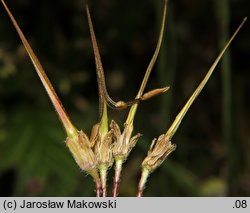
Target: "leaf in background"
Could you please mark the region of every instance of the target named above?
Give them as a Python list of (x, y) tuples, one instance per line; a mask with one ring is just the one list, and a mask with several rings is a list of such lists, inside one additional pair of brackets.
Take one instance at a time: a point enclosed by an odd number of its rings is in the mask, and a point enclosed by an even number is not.
[(69, 195), (75, 191), (77, 186), (78, 180), (81, 175), (75, 164), (63, 143), (64, 137), (63, 132), (58, 126), (57, 120), (53, 113), (33, 111), (22, 110), (14, 112), (8, 120), (7, 125), (7, 138), (2, 144), (0, 155), (0, 173), (12, 168), (16, 170), (16, 178), (14, 196), (36, 195), (51, 196), (64, 196)]

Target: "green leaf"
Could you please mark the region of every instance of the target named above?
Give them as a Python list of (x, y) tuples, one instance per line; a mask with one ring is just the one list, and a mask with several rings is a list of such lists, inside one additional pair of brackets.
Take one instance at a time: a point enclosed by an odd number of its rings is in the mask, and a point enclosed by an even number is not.
[(15, 188), (13, 196), (23, 196), (27, 195), (34, 196), (68, 196), (74, 192), (80, 179), (81, 173), (67, 149), (64, 143), (65, 136), (56, 117), (53, 112), (25, 110), (13, 112), (7, 123), (7, 136), (5, 141), (1, 143), (0, 160), (0, 173), (1, 173), (9, 169), (15, 169), (17, 175), (15, 184)]

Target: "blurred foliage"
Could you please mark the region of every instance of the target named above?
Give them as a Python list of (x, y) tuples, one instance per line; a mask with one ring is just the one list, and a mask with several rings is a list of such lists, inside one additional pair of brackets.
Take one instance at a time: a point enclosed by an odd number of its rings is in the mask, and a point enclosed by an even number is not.
[[(65, 135), (55, 112), (9, 19), (1, 5), (0, 24), (0, 196), (94, 196), (94, 184), (91, 179), (81, 172), (70, 155), (64, 143)], [(227, 143), (224, 136), (225, 130), (222, 115), (225, 109), (222, 90), (223, 79), (221, 74), (224, 68), (219, 66), (205, 89), (191, 108), (173, 141), (177, 145), (177, 149), (157, 171), (150, 176), (144, 196), (250, 196), (250, 166), (249, 103), (250, 79), (249, 70), (250, 30), (248, 22), (231, 46), (229, 65), (231, 69), (231, 109), (230, 113), (232, 129), (232, 143)], [(220, 6), (213, 1), (183, 0), (177, 1), (169, 0), (166, 34), (158, 62), (147, 87), (148, 89), (168, 85), (172, 86), (170, 92), (140, 105), (135, 121), (135, 129), (144, 135), (126, 163), (122, 176), (120, 196), (135, 196), (140, 172), (140, 164), (145, 156), (152, 139), (167, 130), (168, 126), (204, 75), (219, 52), (222, 34), (220, 20)], [(98, 98), (93, 53), (85, 14), (83, 1), (79, 0), (70, 1), (64, 0), (47, 1), (18, 0), (6, 1), (38, 56), (67, 110), (77, 127), (89, 132), (92, 126), (98, 119)], [(115, 99), (130, 100), (135, 96), (156, 43), (162, 11), (162, 0), (127, 1), (107, 0), (88, 0), (90, 7), (106, 74), (109, 91)], [(249, 14), (250, 2), (245, 0), (228, 0), (226, 4), (229, 16), (228, 33), (232, 33), (243, 18)], [(122, 124), (126, 117), (126, 112), (118, 112), (110, 111), (111, 118)], [(111, 190), (113, 170), (111, 168), (108, 182)]]

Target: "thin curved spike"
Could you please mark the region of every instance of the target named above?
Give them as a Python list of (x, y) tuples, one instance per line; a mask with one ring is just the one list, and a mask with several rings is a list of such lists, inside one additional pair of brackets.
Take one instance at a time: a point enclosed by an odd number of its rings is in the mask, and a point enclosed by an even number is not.
[(198, 86), (197, 88), (176, 117), (174, 121), (171, 126), (166, 133), (169, 137), (171, 141), (171, 139), (177, 130), (183, 118), (187, 112), (194, 101), (200, 93), (209, 79), (218, 63), (226, 50), (240, 30), (246, 21), (248, 19), (246, 18), (245, 17), (239, 26), (229, 40), (220, 53), (214, 62), (204, 78)]
[(77, 135), (77, 131), (66, 112), (54, 89), (43, 68), (35, 54), (32, 49), (21, 30), (17, 22), (4, 1), (5, 0), (1, 0), (1, 1), (11, 20), (23, 44), (35, 68), (37, 73), (45, 88), (51, 100), (51, 101), (55, 108), (64, 127), (68, 136), (73, 136)]
[[(97, 78), (98, 82), (99, 96), (99, 111), (100, 117), (102, 116), (103, 112), (103, 108), (104, 100), (108, 106), (113, 109), (122, 110), (135, 104), (137, 104), (141, 101), (144, 101), (140, 97), (136, 98), (133, 100), (125, 102), (126, 101), (119, 101), (115, 102), (109, 95), (107, 89), (105, 81), (105, 77), (103, 67), (99, 50), (95, 34), (91, 17), (90, 12), (88, 6), (86, 6), (86, 10), (87, 14), (89, 29), (90, 31), (93, 48), (95, 59)], [(149, 74), (152, 69), (154, 62), (155, 61), (157, 56), (155, 55), (154, 55), (152, 60), (146, 73), (144, 79), (143, 84), (145, 84), (143, 87), (145, 88), (146, 82), (149, 76)], [(156, 52), (159, 52), (159, 48), (160, 44), (159, 45), (158, 43)], [(143, 91), (142, 88), (140, 91), (144, 92)]]
[(99, 98), (99, 113), (100, 117), (102, 116), (103, 112), (103, 105), (106, 98), (107, 91), (106, 86), (104, 73), (102, 63), (96, 38), (94, 30), (90, 13), (88, 6), (86, 6), (87, 17), (88, 21), (89, 28), (92, 42), (95, 59), (96, 69), (97, 78), (98, 82)]
[[(167, 9), (167, 0), (164, 0), (164, 6), (162, 20), (160, 32), (157, 43), (157, 45), (151, 60), (147, 68), (142, 82), (139, 90), (137, 94), (136, 99), (141, 99), (141, 95), (142, 96), (146, 86), (148, 80), (155, 63), (159, 53), (162, 42), (164, 31), (166, 17)], [(134, 104), (131, 108), (126, 122), (127, 124), (133, 122), (134, 117), (138, 106), (138, 104)]]
[(86, 10), (87, 14), (89, 29), (90, 31), (93, 48), (94, 53), (95, 57), (96, 70), (98, 83), (99, 93), (99, 110), (100, 116), (102, 116), (103, 110), (103, 102), (105, 101), (108, 106), (113, 109), (123, 109), (128, 107), (129, 105), (130, 107), (129, 102), (120, 101), (116, 102), (110, 97), (107, 91), (107, 89), (105, 81), (105, 77), (103, 67), (99, 50), (95, 34), (91, 17), (90, 12), (88, 6), (86, 6)]
[(148, 80), (152, 70), (154, 66), (159, 53), (162, 42), (162, 38), (163, 38), (165, 22), (166, 18), (167, 4), (167, 0), (165, 0), (163, 15), (162, 20), (160, 32), (156, 48), (152, 58), (148, 66), (144, 77), (141, 85), (137, 95), (136, 98), (140, 98), (142, 95), (144, 91)]
[[(113, 190), (113, 197), (116, 197), (118, 193), (118, 182), (119, 184), (122, 168), (122, 166), (124, 162), (127, 158), (130, 152), (136, 144), (137, 141), (140, 136), (140, 134), (138, 134), (132, 138), (131, 137), (133, 130), (133, 123), (134, 117), (138, 106), (138, 102), (132, 106), (130, 110), (126, 121), (124, 125), (124, 129), (122, 135), (120, 132), (114, 131), (114, 133), (116, 132), (117, 141), (113, 149), (113, 153), (115, 160), (115, 174)], [(152, 58), (149, 64), (142, 82), (141, 86), (135, 99), (140, 101), (144, 99), (146, 100), (156, 94), (167, 91), (168, 87), (161, 89), (153, 90), (147, 93), (146, 92), (144, 97), (143, 98), (143, 93), (150, 74), (152, 70), (154, 64), (158, 55), (162, 40), (164, 30), (166, 14), (167, 5), (166, 7), (167, 2), (168, 1), (164, 0), (164, 10), (162, 20), (161, 29), (156, 48)]]

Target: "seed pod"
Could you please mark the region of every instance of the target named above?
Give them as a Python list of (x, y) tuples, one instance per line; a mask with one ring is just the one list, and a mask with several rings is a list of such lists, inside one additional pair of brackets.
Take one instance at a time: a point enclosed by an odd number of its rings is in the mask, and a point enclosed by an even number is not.
[(78, 134), (78, 136), (74, 138), (70, 137), (67, 138), (65, 143), (71, 152), (75, 160), (81, 169), (88, 172), (89, 171), (95, 170), (97, 166), (97, 161), (93, 151), (92, 150), (90, 146), (89, 138), (87, 136), (83, 131), (79, 131)]
[(161, 134), (157, 140), (154, 139), (150, 147), (150, 149), (147, 156), (142, 163), (142, 167), (147, 169), (150, 173), (153, 172), (156, 168), (160, 166), (162, 162), (166, 159), (168, 155), (176, 149), (176, 144), (172, 144), (170, 140), (169, 141), (169, 137), (164, 134)]
[(164, 93), (170, 89), (170, 87), (163, 87), (165, 88), (160, 88), (151, 90), (148, 92), (144, 93), (140, 99), (142, 101), (148, 100), (149, 99), (157, 95)]

